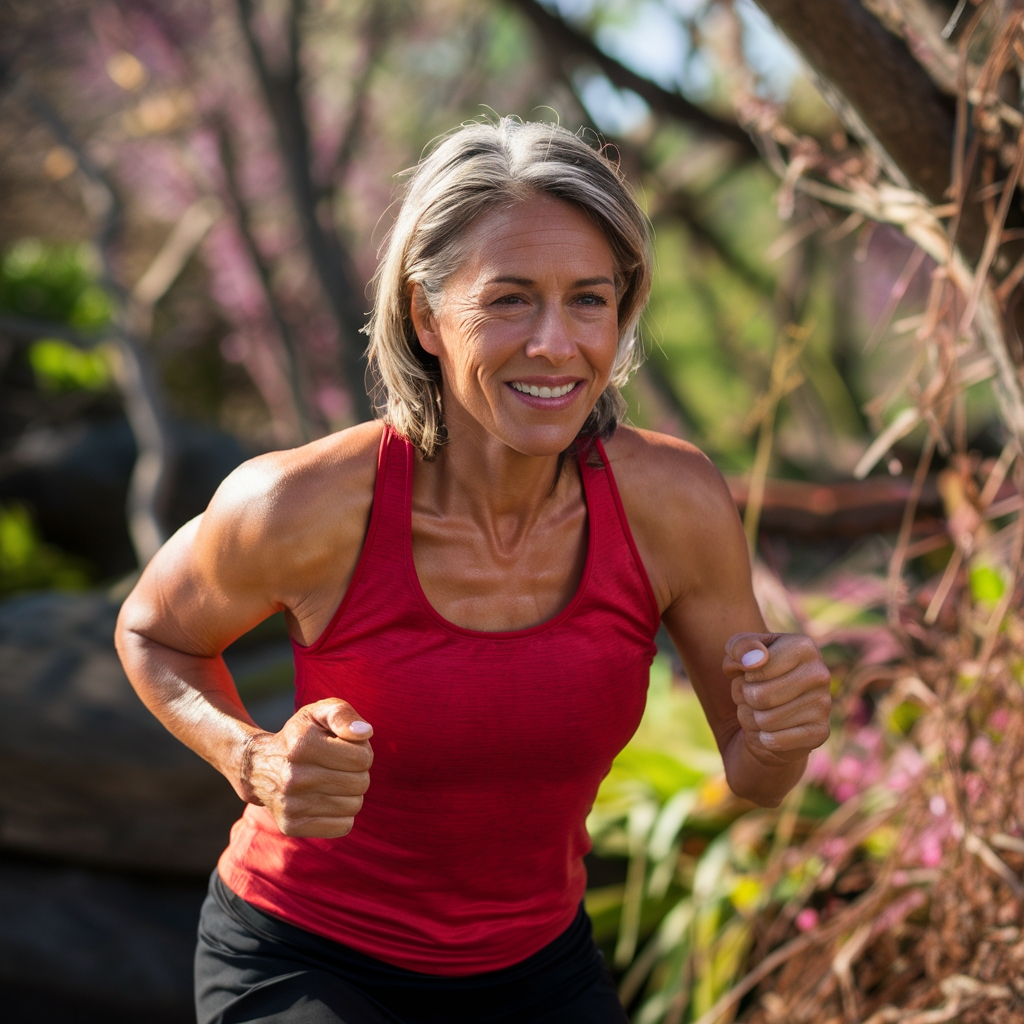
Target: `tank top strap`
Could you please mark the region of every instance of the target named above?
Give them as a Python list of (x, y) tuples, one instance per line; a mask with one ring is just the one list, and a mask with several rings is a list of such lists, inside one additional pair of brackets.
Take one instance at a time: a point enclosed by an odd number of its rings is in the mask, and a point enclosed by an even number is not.
[(400, 572), (404, 577), (404, 557), (409, 529), (411, 470), (414, 457), (411, 443), (386, 423), (382, 436), (378, 456), (378, 464), (370, 522), (364, 546), (364, 560), (374, 562), (374, 576), (379, 576), (382, 571), (387, 572), (382, 578), (397, 584)]
[[(589, 517), (593, 520), (592, 538), (598, 549), (592, 562), (597, 573), (613, 580), (617, 589), (632, 582), (637, 607), (646, 606), (649, 611), (651, 628), (656, 632), (660, 624), (660, 613), (655, 595), (628, 522), (613, 471), (602, 440), (595, 437), (593, 446), (582, 450), (578, 460), (587, 500)], [(594, 463), (593, 454), (596, 450), (600, 463)], [(603, 582), (595, 581), (598, 588), (603, 586)]]

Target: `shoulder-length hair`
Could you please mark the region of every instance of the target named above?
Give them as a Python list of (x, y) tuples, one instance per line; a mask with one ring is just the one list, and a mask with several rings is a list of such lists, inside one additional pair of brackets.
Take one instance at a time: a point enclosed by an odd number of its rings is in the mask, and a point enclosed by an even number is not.
[(614, 259), (619, 338), (611, 380), (582, 427), (577, 441), (611, 435), (627, 411), (620, 390), (639, 363), (638, 322), (649, 295), (651, 283), (651, 229), (617, 163), (575, 135), (558, 125), (502, 118), (495, 123), (470, 122), (452, 132), (418, 164), (411, 178), (375, 277), (375, 304), (367, 329), (370, 339), (368, 351), (377, 414), (414, 444), (427, 460), (446, 439), (442, 402), (442, 382), (439, 361), (420, 346), (410, 314), (412, 283), (419, 284), (430, 307), (437, 311), (447, 280), (460, 266), (464, 257), (462, 242), (468, 227), (485, 212), (540, 193), (574, 205), (593, 219), (607, 237)]

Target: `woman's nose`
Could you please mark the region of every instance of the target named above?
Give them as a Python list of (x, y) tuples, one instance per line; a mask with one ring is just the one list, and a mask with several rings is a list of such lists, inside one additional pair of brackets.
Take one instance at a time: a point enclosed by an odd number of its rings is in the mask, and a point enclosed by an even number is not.
[(536, 329), (526, 346), (527, 357), (543, 357), (553, 366), (562, 366), (576, 354), (576, 346), (563, 310), (556, 308), (550, 308), (545, 310), (537, 325)]

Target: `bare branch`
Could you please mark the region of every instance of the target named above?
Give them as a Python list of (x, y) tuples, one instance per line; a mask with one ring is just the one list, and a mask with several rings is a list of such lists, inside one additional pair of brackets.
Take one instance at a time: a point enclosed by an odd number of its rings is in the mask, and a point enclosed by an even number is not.
[(113, 274), (110, 249), (120, 230), (122, 210), (116, 191), (105, 175), (92, 161), (60, 114), (22, 79), (16, 87), (23, 101), (51, 130), (59, 142), (74, 153), (79, 167), (105, 197), (104, 210), (95, 236), (103, 264), (103, 283), (118, 307), (117, 324), (113, 337), (119, 356), (116, 376), (122, 395), (125, 411), (136, 443), (137, 455), (129, 485), (127, 512), (129, 531), (140, 566), (145, 566), (168, 536), (163, 513), (169, 494), (173, 456), (173, 444), (156, 375), (147, 354), (130, 331), (125, 305), (126, 293)]
[(42, 338), (58, 338), (82, 349), (90, 349), (108, 336), (102, 333), (84, 333), (65, 324), (12, 314), (0, 314), (0, 333), (7, 335), (16, 341), (30, 343)]
[(746, 159), (756, 159), (759, 155), (750, 137), (737, 123), (717, 116), (692, 103), (679, 94), (671, 92), (633, 71), (603, 52), (590, 38), (547, 10), (535, 0), (508, 0), (533, 24), (544, 43), (562, 65), (588, 63), (595, 65), (617, 87), (631, 90), (644, 99), (654, 111), (690, 125), (702, 132), (734, 142)]
[(294, 2), (290, 10), (288, 35), (292, 43), (290, 59), (282, 71), (271, 70), (253, 28), (254, 0), (237, 0), (241, 26), (274, 124), (298, 219), (314, 268), (335, 318), (341, 340), (339, 356), (356, 417), (370, 418), (371, 410), (366, 388), (363, 349), (360, 333), (365, 319), (361, 284), (351, 255), (335, 231), (323, 225), (317, 215), (318, 192), (312, 177), (310, 135), (300, 84), (301, 6)]
[[(953, 111), (930, 77), (911, 55), (904, 43), (891, 34), (858, 0), (757, 0), (758, 4), (797, 47), (818, 75), (837, 89), (850, 109), (838, 111), (847, 114), (848, 127), (867, 144), (878, 148), (908, 181), (935, 203), (940, 203), (950, 182), (954, 124)], [(859, 123), (849, 124), (851, 112)]]
[(292, 401), (303, 441), (310, 440), (310, 415), (301, 384), (299, 347), (281, 308), (272, 284), (271, 271), (255, 241), (249, 210), (238, 184), (234, 149), (226, 127), (222, 122), (216, 124), (221, 163), (224, 171), (225, 183), (242, 240), (260, 279), (265, 297), (281, 341)]

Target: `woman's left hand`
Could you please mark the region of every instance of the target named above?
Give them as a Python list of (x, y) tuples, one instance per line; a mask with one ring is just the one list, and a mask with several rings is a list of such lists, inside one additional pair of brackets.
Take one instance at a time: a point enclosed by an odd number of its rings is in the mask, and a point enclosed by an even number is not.
[(830, 674), (814, 642), (808, 636), (797, 634), (736, 633), (727, 641), (723, 672), (731, 681), (731, 691), (747, 749), (756, 760), (770, 767), (798, 762), (826, 741), (830, 734), (829, 718), (831, 709)]

